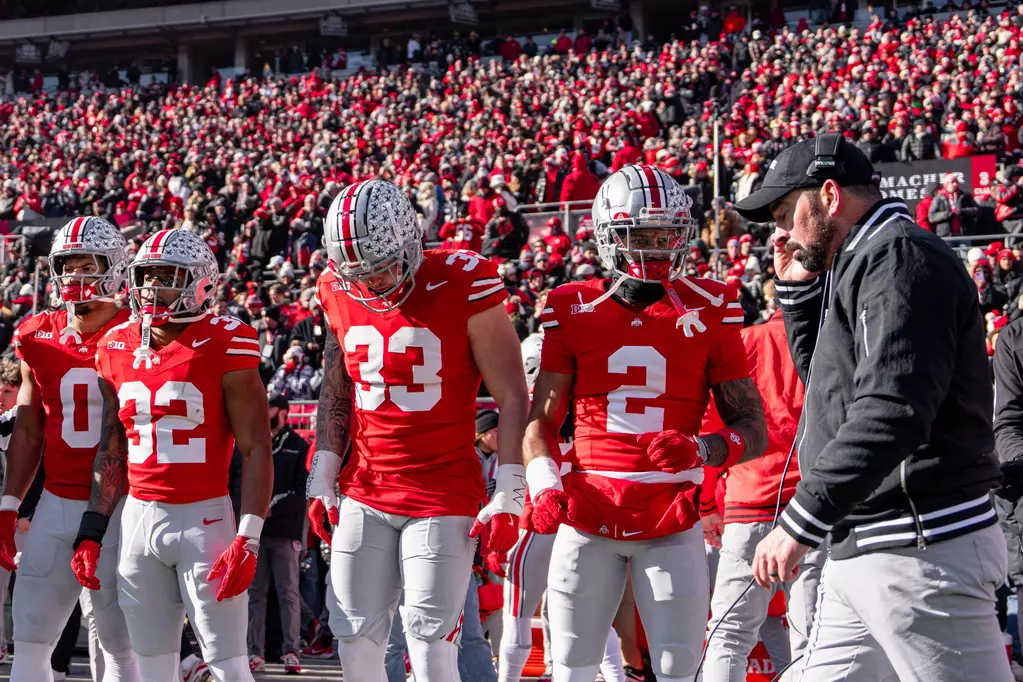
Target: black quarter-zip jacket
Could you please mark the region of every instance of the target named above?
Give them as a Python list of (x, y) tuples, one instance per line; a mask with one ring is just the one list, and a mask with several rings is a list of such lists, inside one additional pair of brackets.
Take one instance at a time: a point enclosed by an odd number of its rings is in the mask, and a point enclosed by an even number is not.
[(997, 519), (988, 495), (1000, 479), (992, 427), (993, 396), (977, 290), (958, 256), (940, 238), (916, 225), (903, 201), (892, 199), (877, 202), (846, 236), (830, 271), (809, 282), (777, 282), (790, 348), (798, 372), (806, 385), (804, 409), (796, 442), (802, 481), (778, 522), (797, 541), (815, 548), (830, 532), (833, 556), (838, 559), (893, 547), (924, 546), (995, 524)]

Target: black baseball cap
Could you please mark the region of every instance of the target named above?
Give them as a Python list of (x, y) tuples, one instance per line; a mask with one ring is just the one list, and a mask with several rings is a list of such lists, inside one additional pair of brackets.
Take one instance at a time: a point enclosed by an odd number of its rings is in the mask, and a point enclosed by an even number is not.
[(285, 394), (278, 392), (274, 392), (268, 395), (268, 401), (269, 407), (275, 407), (284, 410), (288, 410), (290, 405), (290, 400)]
[[(832, 155), (825, 139), (822, 157), (818, 158), (817, 148), (819, 137), (806, 140), (784, 149), (770, 164), (763, 183), (759, 189), (734, 205), (737, 212), (752, 222), (764, 223), (773, 221), (769, 206), (792, 191), (820, 187), (826, 179), (833, 179), (841, 186), (879, 184), (880, 176), (862, 151), (839, 135), (834, 135), (832, 140), (838, 142)], [(844, 171), (837, 171), (840, 166)]]

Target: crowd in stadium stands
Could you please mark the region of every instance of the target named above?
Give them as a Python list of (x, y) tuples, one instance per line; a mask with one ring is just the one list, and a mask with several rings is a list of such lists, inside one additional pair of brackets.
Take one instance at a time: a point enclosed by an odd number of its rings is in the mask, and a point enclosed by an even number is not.
[[(399, 67), (336, 77), (330, 55), (299, 76), (223, 79), (216, 75), (204, 85), (162, 85), (79, 91), (72, 84), (56, 93), (39, 92), (0, 103), (0, 219), (57, 218), (82, 214), (103, 216), (140, 240), (158, 226), (195, 230), (208, 240), (226, 273), (218, 307), (257, 325), (265, 352), (264, 380), (297, 400), (316, 397), (322, 331), (312, 286), (326, 259), (319, 247), (327, 208), (343, 186), (359, 179), (381, 175), (400, 185), (417, 206), (428, 240), (498, 258), (509, 292), (507, 310), (523, 336), (536, 330), (545, 292), (562, 281), (601, 276), (601, 266), (586, 231), (551, 218), (541, 234), (530, 237), (525, 204), (591, 201), (603, 176), (630, 162), (654, 163), (688, 186), (702, 230), (687, 266), (695, 273), (730, 279), (739, 288), (749, 324), (772, 310), (771, 262), (762, 251), (770, 226), (744, 223), (730, 205), (755, 189), (771, 159), (789, 144), (825, 130), (841, 130), (877, 163), (996, 154), (1000, 166), (990, 197), (979, 201), (952, 182), (930, 189), (917, 219), (944, 237), (1007, 232), (1004, 247), (969, 265), (995, 317), (1023, 315), (1019, 239), (1023, 229), (1023, 35), (1023, 5), (995, 13), (967, 9), (938, 24), (927, 10), (912, 7), (898, 24), (874, 19), (865, 29), (839, 24), (785, 26), (777, 11), (753, 28), (737, 10), (721, 15), (702, 9), (670, 42), (630, 41), (631, 27), (611, 20), (594, 35), (562, 33), (541, 50), (508, 37), (494, 47), (503, 58), (481, 61), (479, 37), (413, 38), (400, 48), (385, 46)], [(32, 283), (33, 264), (24, 258), (6, 264), (0, 329), (0, 349), (37, 294), (45, 306), (45, 282)], [(721, 123), (720, 200), (714, 200), (711, 126), (716, 107)]]

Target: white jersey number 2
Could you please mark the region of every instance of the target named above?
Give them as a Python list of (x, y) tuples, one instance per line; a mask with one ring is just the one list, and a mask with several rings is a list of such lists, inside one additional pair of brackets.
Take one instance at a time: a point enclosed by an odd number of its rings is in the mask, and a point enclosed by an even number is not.
[[(133, 443), (133, 438), (128, 438), (128, 458), (130, 464), (143, 464), (155, 451), (158, 464), (205, 463), (206, 451), (204, 438), (191, 438), (184, 442), (174, 443), (174, 432), (191, 430), (204, 423), (203, 395), (193, 383), (172, 381), (164, 384), (154, 394), (140, 381), (123, 383), (117, 395), (122, 408), (129, 402), (134, 402), (136, 414), (132, 418), (134, 428), (137, 433), (137, 443)], [(186, 417), (167, 414), (154, 418), (152, 414), (153, 407), (169, 407), (173, 401), (185, 402)]]
[(608, 393), (607, 424), (606, 432), (621, 434), (641, 434), (649, 432), (658, 432), (664, 430), (664, 408), (647, 406), (640, 411), (628, 412), (629, 399), (653, 400), (662, 396), (666, 389), (666, 358), (653, 348), (648, 346), (624, 346), (610, 356), (608, 362), (608, 372), (612, 374), (627, 375), (631, 367), (645, 371), (645, 384), (629, 384), (623, 385)]
[(386, 349), (388, 353), (399, 355), (407, 353), (412, 347), (421, 349), (423, 357), (422, 364), (412, 365), (412, 377), (414, 386), (421, 386), (421, 390), (412, 390), (410, 386), (386, 384), (381, 374), (384, 367), (385, 341), (383, 334), (373, 326), (361, 325), (351, 327), (344, 336), (344, 349), (346, 353), (355, 353), (360, 348), (367, 348), (366, 361), (359, 363), (360, 381), (356, 381), (356, 395), (358, 407), (363, 410), (372, 411), (380, 407), (389, 393), (390, 400), (404, 412), (422, 412), (431, 410), (441, 399), (441, 380), (439, 375), (442, 365), (440, 339), (428, 329), (419, 327), (402, 327), (394, 331), (387, 340)]

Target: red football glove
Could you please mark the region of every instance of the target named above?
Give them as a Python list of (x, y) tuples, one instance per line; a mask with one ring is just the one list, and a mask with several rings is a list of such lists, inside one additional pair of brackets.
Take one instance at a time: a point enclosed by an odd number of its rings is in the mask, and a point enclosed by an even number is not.
[(469, 533), (470, 538), (481, 536), (481, 546), (483, 553), (492, 552), (505, 553), (513, 547), (518, 538), (518, 529), (519, 517), (522, 512), (525, 494), (525, 470), (521, 464), (504, 464), (498, 466), (495, 478), (495, 491), (489, 502), (480, 510)]
[(96, 574), (101, 547), (96, 541), (89, 539), (83, 539), (75, 551), (71, 562), (71, 566), (76, 578), (83, 587), (92, 590), (99, 590), (101, 586)]
[(637, 440), (642, 445), (648, 445), (647, 454), (652, 463), (664, 472), (675, 473), (699, 467), (705, 465), (705, 460), (701, 455), (697, 438), (677, 430), (668, 430), (659, 432), (649, 432), (638, 436)]
[(17, 550), (15, 544), (15, 537), (18, 515), (18, 511), (0, 511), (0, 568), (11, 572), (15, 571), (17, 567), (14, 561)]
[(510, 550), (518, 539), (518, 516), (510, 513), (497, 513), (484, 522), (478, 518), (474, 523), (469, 533), (470, 537), (480, 537), (481, 552), (497, 552), (503, 554)]
[(247, 590), (255, 575), (257, 559), (257, 554), (254, 548), (254, 541), (250, 538), (239, 535), (215, 562), (207, 577), (207, 581), (211, 582), (216, 579), (222, 577), (221, 584), (217, 594), (217, 602), (235, 597)]
[(574, 502), (568, 494), (561, 490), (551, 488), (541, 492), (533, 502), (532, 523), (537, 533), (544, 534), (554, 534), (561, 523), (575, 517), (575, 511)]
[[(307, 512), (307, 516), (310, 522), (311, 528), (318, 537), (329, 545), (331, 544), (332, 531), (337, 525), (339, 521), (339, 511), (336, 506), (332, 506), (328, 509), (319, 498), (314, 498), (309, 501)], [(332, 528), (328, 530), (324, 523), (324, 516), (326, 515)]]
[(483, 566), (491, 573), (498, 577), (503, 578), (507, 577), (505, 566), (507, 561), (505, 552), (490, 551), (483, 554)]

